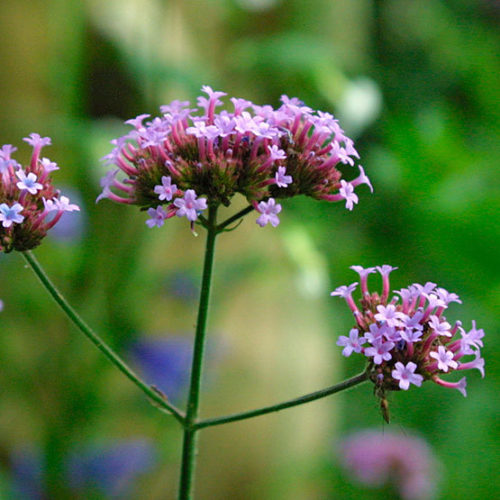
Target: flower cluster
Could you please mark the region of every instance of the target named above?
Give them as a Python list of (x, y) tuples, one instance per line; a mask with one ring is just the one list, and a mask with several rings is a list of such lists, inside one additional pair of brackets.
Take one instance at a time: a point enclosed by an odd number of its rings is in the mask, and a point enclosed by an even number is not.
[(343, 467), (354, 479), (367, 486), (378, 487), (390, 485), (398, 491), (400, 497), (405, 500), (421, 500), (433, 498), (436, 488), (438, 464), (429, 446), (422, 438), (388, 432), (381, 433), (377, 431), (366, 430), (355, 433), (343, 441), (340, 451), (340, 456)]
[(234, 111), (214, 111), (223, 104), (219, 98), (227, 94), (203, 86), (202, 91), (208, 95), (197, 98), (198, 108), (191, 108), (189, 102), (174, 101), (160, 108), (162, 116), (143, 123), (150, 115), (141, 115), (126, 122), (134, 128), (130, 133), (112, 141), (115, 149), (102, 160), (113, 167), (100, 182), (103, 190), (97, 199), (108, 198), (116, 202), (138, 205), (150, 215), (148, 226), (161, 226), (166, 219), (176, 215), (194, 222), (207, 204), (228, 206), (235, 193), (243, 194), (259, 214), (258, 225), (278, 225), (281, 206), (275, 200), (302, 194), (327, 201), (343, 201), (350, 211), (358, 201), (354, 188), (363, 183), (373, 189), (361, 165), (357, 178), (347, 182), (338, 168), (340, 164), (352, 166), (359, 157), (351, 139), (346, 136), (332, 115), (321, 111), (315, 112), (296, 98), (281, 97), (282, 104), (277, 110), (268, 105), (260, 106), (241, 98), (231, 98)]
[(59, 169), (58, 165), (47, 158), (40, 158), (41, 148), (51, 144), (50, 138), (33, 133), (28, 137), (23, 139), (33, 147), (30, 163), (23, 168), (11, 155), (18, 149), (10, 145), (5, 145), (0, 148), (0, 250), (7, 253), (13, 250), (23, 251), (31, 249), (38, 245), (46, 234), (59, 220), (65, 211), (79, 210), (78, 206), (70, 203), (70, 200), (53, 187), (50, 175), (52, 171)]
[[(458, 296), (430, 282), (423, 285), (415, 284), (395, 292), (395, 296), (390, 299), (389, 273), (396, 268), (385, 266), (365, 268), (358, 266), (350, 267), (359, 274), (362, 297), (358, 306), (351, 295), (359, 283), (338, 287), (331, 295), (343, 297), (354, 315), (357, 324), (347, 336), (340, 336), (336, 344), (343, 347), (343, 356), (349, 356), (354, 352), (364, 355), (368, 360), (371, 380), (375, 383), (377, 393), (382, 399), (386, 390), (407, 390), (411, 384), (419, 386), (426, 380), (431, 380), (442, 386), (457, 389), (466, 396), (466, 377), (457, 382), (445, 381), (439, 376), (457, 370), (477, 368), (484, 378), (484, 361), (481, 357), (480, 349), (483, 345), (484, 330), (477, 328), (473, 320), (471, 330), (466, 332), (458, 320), (452, 327), (443, 314), (451, 302), (461, 302)], [(370, 293), (367, 284), (368, 275), (377, 271), (382, 275), (382, 293)], [(463, 361), (464, 356), (474, 356), (472, 360)]]

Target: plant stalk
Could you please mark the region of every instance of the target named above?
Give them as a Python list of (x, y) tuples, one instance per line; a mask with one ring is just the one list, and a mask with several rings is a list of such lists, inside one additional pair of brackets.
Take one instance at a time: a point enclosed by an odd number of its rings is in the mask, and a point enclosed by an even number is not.
[(206, 225), (207, 236), (199, 305), (193, 353), (188, 401), (184, 426), (183, 448), (178, 500), (188, 500), (192, 498), (194, 469), (196, 460), (197, 430), (195, 423), (198, 417), (202, 369), (204, 353), (206, 327), (215, 249), (215, 242), (218, 231), (216, 223), (217, 215), (217, 206), (209, 206), (208, 220)]
[(199, 430), (207, 427), (225, 424), (233, 422), (252, 418), (311, 402), (342, 391), (355, 386), (367, 380), (369, 376), (367, 371), (365, 371), (333, 386), (289, 400), (276, 404), (244, 412), (202, 420), (195, 424), (195, 428)]
[(68, 317), (89, 340), (128, 378), (154, 402), (154, 405), (171, 414), (182, 424), (184, 423), (184, 416), (182, 412), (169, 402), (158, 392), (151, 387), (137, 375), (133, 371), (119, 356), (116, 352), (103, 341), (83, 320), (69, 304), (47, 275), (38, 261), (31, 251), (26, 251), (21, 253), (42, 284)]

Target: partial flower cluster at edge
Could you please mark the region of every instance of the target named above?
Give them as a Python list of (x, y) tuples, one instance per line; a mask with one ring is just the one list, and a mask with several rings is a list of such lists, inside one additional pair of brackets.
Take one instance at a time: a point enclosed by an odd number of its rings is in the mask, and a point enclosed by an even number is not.
[(359, 200), (354, 190), (360, 184), (372, 185), (360, 165), (357, 177), (350, 181), (345, 180), (339, 166), (353, 167), (359, 156), (351, 139), (346, 136), (336, 120), (331, 114), (312, 110), (296, 98), (281, 97), (282, 105), (276, 110), (269, 105), (259, 106), (240, 98), (231, 98), (233, 111), (214, 111), (223, 104), (219, 98), (226, 95), (203, 85), (202, 91), (208, 95), (197, 98), (198, 108), (191, 108), (189, 101), (175, 101), (160, 108), (162, 115), (144, 123), (150, 115), (141, 115), (126, 122), (134, 128), (130, 133), (111, 142), (116, 148), (102, 159), (113, 167), (101, 181), (102, 192), (96, 201), (106, 198), (119, 203), (139, 205), (150, 217), (146, 222), (149, 227), (162, 226), (165, 220), (173, 216), (186, 217), (192, 224), (208, 206), (229, 205), (234, 194), (241, 193), (259, 214), (257, 224), (278, 226), (281, 206), (276, 200), (303, 194), (320, 200), (343, 201), (350, 211)]
[(9, 144), (0, 147), (0, 251), (7, 253), (13, 250), (24, 251), (37, 247), (51, 228), (55, 226), (65, 211), (71, 211), (80, 210), (77, 205), (70, 203), (69, 199), (52, 186), (51, 172), (59, 169), (58, 165), (47, 158), (40, 158), (40, 154), (43, 147), (51, 144), (51, 139), (32, 132), (29, 137), (22, 139), (33, 147), (30, 163), (25, 168), (12, 158), (12, 154), (18, 149)]
[[(343, 355), (359, 354), (368, 359), (370, 378), (375, 384), (376, 393), (383, 399), (385, 390), (408, 390), (411, 384), (419, 386), (426, 380), (431, 380), (442, 386), (457, 389), (466, 397), (466, 377), (454, 382), (443, 380), (442, 375), (476, 367), (484, 378), (484, 362), (480, 350), (483, 345), (484, 330), (476, 328), (474, 320), (470, 330), (466, 331), (459, 320), (452, 326), (443, 314), (451, 302), (461, 303), (458, 296), (430, 282), (424, 285), (414, 284), (391, 294), (388, 274), (396, 268), (385, 265), (380, 267), (363, 268), (359, 266), (350, 267), (360, 275), (361, 299), (357, 305), (352, 295), (359, 283), (339, 287), (330, 295), (343, 297), (354, 314), (356, 325), (347, 336), (340, 336), (336, 344), (343, 347)], [(382, 275), (382, 293), (370, 292), (367, 285), (368, 276), (377, 271)]]

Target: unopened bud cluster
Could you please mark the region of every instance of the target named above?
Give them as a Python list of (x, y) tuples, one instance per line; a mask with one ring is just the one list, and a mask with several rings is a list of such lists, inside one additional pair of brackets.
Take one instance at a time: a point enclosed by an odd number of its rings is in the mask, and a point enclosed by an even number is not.
[(346, 136), (332, 115), (321, 111), (315, 112), (296, 98), (281, 97), (282, 104), (277, 110), (268, 105), (259, 106), (241, 98), (231, 98), (233, 111), (214, 111), (224, 103), (218, 98), (227, 95), (205, 86), (201, 90), (208, 95), (197, 98), (198, 108), (191, 108), (189, 102), (174, 101), (160, 108), (162, 116), (143, 123), (150, 115), (141, 115), (125, 122), (135, 128), (130, 133), (111, 142), (116, 146), (103, 160), (114, 167), (101, 181), (103, 191), (97, 199), (107, 198), (120, 203), (135, 204), (148, 211), (150, 218), (147, 223), (150, 227), (163, 225), (165, 219), (178, 215), (194, 222), (208, 204), (228, 206), (235, 193), (241, 193), (259, 213), (257, 224), (278, 226), (281, 206), (276, 200), (302, 194), (327, 201), (344, 201), (350, 211), (359, 200), (353, 189), (360, 184), (372, 185), (360, 165), (358, 177), (350, 181), (344, 179), (339, 165), (353, 166), (359, 156), (351, 139)]
[[(481, 357), (480, 349), (483, 345), (484, 330), (476, 328), (474, 320), (470, 331), (465, 331), (458, 320), (452, 327), (443, 314), (451, 302), (461, 302), (458, 296), (430, 282), (424, 285), (414, 284), (407, 288), (394, 292), (396, 296), (390, 297), (389, 273), (396, 268), (386, 266), (365, 268), (352, 266), (353, 270), (359, 273), (362, 297), (358, 305), (351, 296), (359, 283), (338, 287), (331, 295), (343, 297), (354, 315), (357, 324), (347, 336), (340, 336), (336, 344), (344, 347), (343, 356), (350, 356), (354, 351), (368, 358), (370, 377), (376, 386), (376, 391), (382, 398), (385, 390), (407, 390), (411, 384), (419, 386), (426, 380), (431, 380), (442, 386), (457, 389), (466, 397), (466, 377), (454, 382), (442, 380), (441, 375), (476, 367), (484, 378), (484, 361)], [(370, 292), (367, 285), (368, 275), (377, 271), (382, 275), (382, 293)], [(472, 355), (473, 359), (463, 360)]]
[(65, 211), (79, 210), (78, 206), (70, 203), (69, 199), (53, 187), (50, 175), (52, 171), (59, 169), (58, 165), (47, 158), (40, 158), (41, 148), (51, 144), (51, 139), (47, 137), (43, 138), (34, 133), (23, 139), (33, 147), (30, 163), (24, 167), (11, 157), (17, 148), (9, 144), (0, 147), (0, 250), (7, 253), (13, 250), (25, 251), (36, 247), (46, 235), (48, 230), (58, 222)]

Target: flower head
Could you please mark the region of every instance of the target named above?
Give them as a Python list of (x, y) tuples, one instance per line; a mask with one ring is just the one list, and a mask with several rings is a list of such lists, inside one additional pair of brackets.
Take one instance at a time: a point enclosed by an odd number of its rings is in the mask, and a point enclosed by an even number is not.
[[(303, 194), (317, 199), (331, 201), (344, 201), (350, 211), (359, 200), (354, 188), (364, 183), (371, 189), (371, 184), (362, 167), (358, 176), (351, 181), (345, 180), (344, 165), (352, 166), (359, 157), (351, 139), (346, 136), (333, 116), (307, 107), (299, 99), (282, 96), (282, 104), (276, 109), (268, 105), (260, 107), (245, 99), (231, 98), (234, 110), (218, 110), (226, 93), (202, 86), (203, 95), (197, 98), (197, 108), (190, 108), (190, 103), (176, 101), (161, 107), (162, 116), (151, 119), (146, 114), (125, 122), (134, 129), (124, 136), (113, 140), (114, 150), (102, 159), (112, 166), (111, 177), (101, 184), (103, 191), (97, 200), (107, 198), (115, 202), (139, 205), (143, 209), (156, 208), (159, 200), (169, 212), (177, 207), (184, 215), (184, 204), (176, 205), (177, 200), (185, 199), (186, 192), (190, 190), (212, 206), (229, 205), (233, 196), (240, 192), (260, 214), (258, 225), (278, 225), (277, 207), (281, 207), (277, 200)], [(195, 222), (194, 212), (189, 210), (189, 221)], [(33, 145), (41, 141), (32, 137)]]
[[(50, 176), (51, 172), (58, 169), (57, 165), (46, 158), (40, 159), (41, 148), (51, 144), (50, 138), (33, 133), (24, 140), (34, 148), (29, 165), (23, 167), (10, 157), (17, 149), (10, 145), (4, 145), (0, 149), (0, 251), (9, 252), (13, 250), (24, 251), (36, 247), (50, 229), (58, 222), (65, 211), (79, 210), (78, 206), (70, 203), (67, 197), (60, 195), (59, 191), (54, 188)], [(56, 213), (46, 217), (51, 211)]]
[[(455, 382), (441, 380), (440, 375), (460, 370), (477, 369), (484, 377), (484, 360), (479, 353), (483, 344), (484, 330), (476, 328), (475, 321), (471, 330), (467, 333), (457, 321), (453, 327), (443, 315), (448, 303), (458, 301), (458, 296), (436, 287), (436, 283), (416, 284), (398, 291), (390, 300), (389, 274), (396, 268), (386, 265), (376, 268), (382, 276), (382, 293), (370, 292), (365, 281), (375, 268), (350, 267), (360, 275), (362, 294), (361, 300), (356, 304), (353, 293), (358, 283), (339, 287), (330, 295), (343, 297), (354, 315), (356, 325), (348, 337), (340, 336), (337, 345), (344, 347), (343, 355), (348, 356), (354, 352), (362, 354), (368, 361), (368, 371), (375, 386), (375, 392), (383, 403), (387, 391), (408, 390), (411, 385), (420, 386), (425, 380), (431, 380), (442, 386), (456, 389), (465, 395), (466, 379)], [(471, 355), (475, 356), (472, 361), (466, 357)]]

